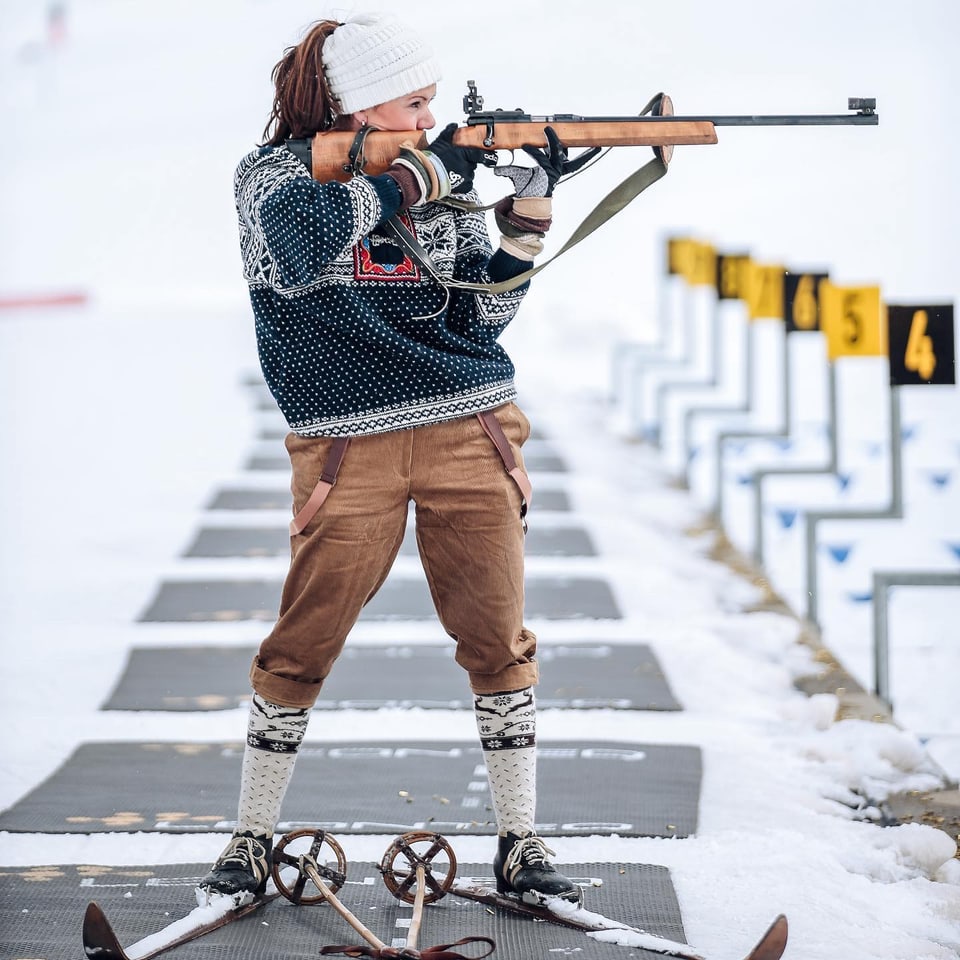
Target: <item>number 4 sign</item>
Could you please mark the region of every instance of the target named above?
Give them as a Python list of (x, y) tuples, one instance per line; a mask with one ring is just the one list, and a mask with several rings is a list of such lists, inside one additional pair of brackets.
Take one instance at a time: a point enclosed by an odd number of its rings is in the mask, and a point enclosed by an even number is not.
[(955, 363), (954, 309), (952, 304), (935, 306), (888, 306), (888, 325), (890, 385), (956, 384)]

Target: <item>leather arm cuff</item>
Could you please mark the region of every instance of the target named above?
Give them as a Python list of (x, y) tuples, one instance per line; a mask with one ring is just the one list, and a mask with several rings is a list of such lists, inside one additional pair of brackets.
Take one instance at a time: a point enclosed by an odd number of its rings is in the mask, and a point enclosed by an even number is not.
[[(513, 197), (506, 197), (495, 205), (495, 218), (499, 229), (505, 236), (517, 236), (521, 234), (535, 233), (544, 234), (550, 227), (552, 220), (549, 214), (549, 200), (547, 200), (547, 217), (536, 217), (528, 215), (521, 205), (524, 201)], [(543, 210), (542, 198), (534, 198), (537, 202), (537, 210)]]
[(405, 210), (421, 201), (424, 191), (424, 186), (411, 169), (403, 165), (393, 164), (385, 174), (396, 183), (401, 195), (400, 209)]

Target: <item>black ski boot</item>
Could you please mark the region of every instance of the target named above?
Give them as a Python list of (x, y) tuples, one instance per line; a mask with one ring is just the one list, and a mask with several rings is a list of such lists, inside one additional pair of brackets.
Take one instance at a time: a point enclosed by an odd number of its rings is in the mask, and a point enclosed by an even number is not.
[(248, 831), (233, 837), (208, 874), (200, 881), (199, 891), (207, 897), (218, 894), (237, 897), (238, 906), (249, 902), (264, 891), (271, 867), (272, 839), (264, 836), (256, 836)]
[(557, 871), (547, 858), (553, 851), (549, 849), (541, 838), (532, 833), (521, 837), (512, 833), (498, 837), (498, 848), (493, 865), (498, 893), (515, 895), (525, 902), (539, 904), (543, 896), (555, 896), (578, 904), (582, 902), (581, 888)]

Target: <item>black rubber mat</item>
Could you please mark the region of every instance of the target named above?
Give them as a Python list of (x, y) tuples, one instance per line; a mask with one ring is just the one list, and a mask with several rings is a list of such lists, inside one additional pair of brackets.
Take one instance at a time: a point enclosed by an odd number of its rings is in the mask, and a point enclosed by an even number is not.
[[(401, 708), (440, 709), (472, 709), (473, 701), (463, 672), (453, 659), (453, 642), (445, 644), (359, 646), (347, 644), (315, 707), (319, 710)], [(234, 708), (250, 700), (248, 674), (255, 647), (180, 647), (133, 648), (121, 679), (103, 708), (110, 710), (204, 711)], [(658, 662), (648, 646), (641, 644), (619, 645), (587, 644), (568, 646), (541, 646), (538, 656), (542, 671), (536, 698), (541, 708), (587, 709), (680, 710)]]
[[(168, 581), (161, 583), (154, 598), (139, 619), (143, 621), (178, 622), (232, 621), (251, 620), (272, 622), (276, 618), (283, 582), (279, 580), (210, 580)], [(582, 578), (537, 578), (527, 577), (525, 615), (531, 619), (563, 620), (568, 619), (621, 619), (621, 613), (609, 586), (605, 580)], [(360, 620), (433, 620), (436, 615), (425, 579), (401, 579), (391, 577), (362, 612)]]
[[(199, 530), (183, 556), (202, 558), (286, 556), (290, 553), (290, 535), (287, 527), (206, 527)], [(588, 532), (580, 527), (548, 527), (532, 526), (528, 531), (525, 542), (527, 556), (595, 556), (596, 550)], [(401, 555), (418, 555), (413, 525), (409, 525), (401, 547)]]
[[(217, 491), (206, 508), (210, 510), (278, 510), (289, 511), (291, 507), (291, 498), (289, 489), (280, 489), (274, 490), (251, 488), (232, 488)], [(549, 511), (571, 511), (570, 500), (565, 490), (559, 489), (542, 488), (538, 486), (535, 491), (531, 511), (532, 518), (540, 512)]]
[[(529, 449), (525, 447), (523, 451), (523, 460), (526, 471), (530, 473), (553, 472), (567, 472), (567, 466), (562, 457), (557, 454), (546, 449)], [(286, 454), (282, 452), (277, 454), (256, 454), (247, 459), (244, 469), (258, 471), (277, 471), (289, 473), (290, 469), (290, 461)]]
[[(82, 956), (81, 925), (86, 904), (93, 899), (103, 908), (122, 944), (129, 946), (189, 912), (195, 904), (193, 887), (208, 868), (207, 863), (155, 866), (44, 866), (0, 869), (0, 955), (6, 958), (78, 958)], [(599, 942), (577, 931), (506, 914), (450, 894), (425, 908), (418, 946), (422, 949), (468, 936), (488, 936), (498, 945), (490, 960), (548, 960), (569, 955), (582, 960), (658, 960), (657, 953)], [(314, 960), (324, 944), (363, 944), (362, 939), (328, 905), (296, 906), (280, 898), (254, 914), (175, 950), (177, 960)], [(644, 928), (649, 933), (682, 942), (685, 938), (676, 894), (667, 868), (651, 864), (561, 864), (560, 869), (583, 885), (586, 909)], [(350, 862), (349, 842), (343, 843), (349, 877), (337, 896), (378, 938), (395, 947), (404, 945), (412, 907), (393, 898), (373, 864)], [(460, 863), (456, 876), (488, 878), (490, 865)]]
[[(55, 773), (0, 817), (0, 831), (49, 833), (152, 832), (230, 832), (234, 825), (243, 743), (100, 743), (82, 744)], [(319, 743), (302, 746), (284, 806), (280, 832), (317, 825), (334, 833), (391, 834), (430, 828), (445, 834), (492, 834), (496, 833), (479, 742), (403, 742)], [(538, 832), (546, 836), (598, 835), (683, 837), (696, 830), (701, 770), (700, 750), (691, 746), (579, 741), (538, 743)]]

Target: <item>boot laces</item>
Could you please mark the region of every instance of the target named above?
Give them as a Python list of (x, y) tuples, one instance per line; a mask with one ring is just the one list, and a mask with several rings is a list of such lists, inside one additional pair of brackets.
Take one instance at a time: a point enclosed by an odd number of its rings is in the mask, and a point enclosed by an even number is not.
[(235, 836), (230, 842), (218, 861), (218, 865), (223, 866), (237, 867), (249, 871), (260, 879), (265, 874), (264, 863), (266, 856), (266, 849), (262, 842), (251, 836)]
[(548, 855), (555, 855), (554, 851), (547, 846), (541, 837), (533, 835), (522, 838), (513, 846), (505, 860), (505, 871), (512, 871), (522, 867), (535, 867), (540, 868), (549, 867)]

